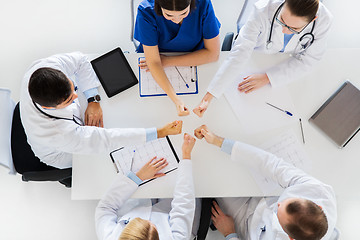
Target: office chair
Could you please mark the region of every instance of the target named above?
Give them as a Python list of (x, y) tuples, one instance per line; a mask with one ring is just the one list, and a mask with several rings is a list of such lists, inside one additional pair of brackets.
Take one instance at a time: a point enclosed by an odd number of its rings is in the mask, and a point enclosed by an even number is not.
[(245, 0), (241, 11), (237, 20), (237, 33), (234, 40), (234, 32), (228, 32), (224, 38), (222, 46), (221, 51), (230, 51), (233, 43), (233, 41), (237, 39), (236, 38), (240, 30), (244, 25), (252, 12), (254, 8), (254, 4), (259, 0)]
[(21, 120), (20, 115), (19, 102), (15, 108), (13, 113), (13, 117), (11, 131), (11, 148), (13, 161), (16, 171), (20, 174), (22, 174), (22, 180), (26, 182), (31, 181), (58, 181), (62, 184), (69, 188), (71, 187), (72, 168), (62, 169), (58, 169), (47, 165), (41, 162), (39, 158), (36, 157), (27, 141), (27, 139)]
[(10, 96), (12, 92), (8, 89), (4, 88), (0, 88), (0, 113), (1, 111), (0, 118), (0, 165), (8, 169), (10, 174), (15, 175), (16, 173), (13, 163), (11, 154), (10, 141), (12, 118), (15, 105)]
[(140, 43), (135, 39), (134, 38), (134, 32), (136, 17), (137, 13), (137, 9), (139, 5), (142, 1), (143, 0), (131, 0), (130, 3), (131, 21), (131, 28), (130, 39), (133, 43), (135, 48), (135, 50), (139, 47)]

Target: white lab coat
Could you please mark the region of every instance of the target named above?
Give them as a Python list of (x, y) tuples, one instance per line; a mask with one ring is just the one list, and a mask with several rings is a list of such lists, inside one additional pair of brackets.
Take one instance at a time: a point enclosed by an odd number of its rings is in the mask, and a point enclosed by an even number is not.
[[(281, 25), (275, 21), (273, 26), (272, 37), (271, 39), (273, 43), (272, 48), (268, 50), (266, 46), (270, 31), (271, 22), (276, 11), (283, 1), (281, 0), (259, 0), (255, 5), (254, 10), (246, 23), (241, 29), (232, 49), (227, 58), (218, 71), (208, 87), (207, 91), (217, 98), (222, 95), (230, 83), (232, 83), (241, 73), (245, 72), (244, 66), (252, 55), (253, 50), (262, 52), (268, 54), (276, 54), (284, 47), (284, 36)], [(313, 32), (315, 39), (313, 43), (302, 56), (301, 59), (291, 57), (266, 71), (272, 87), (277, 87), (288, 83), (301, 77), (309, 71), (313, 65), (321, 59), (326, 49), (326, 40), (332, 20), (332, 15), (321, 2), (320, 4), (315, 25)], [(283, 51), (288, 54), (293, 53), (300, 38), (306, 33), (310, 33), (313, 23), (306, 27), (301, 34), (294, 34)]]
[[(279, 239), (289, 240), (288, 236), (283, 230), (277, 218), (277, 203), (289, 198), (302, 198), (310, 200), (323, 208), (328, 222), (328, 231), (322, 239), (327, 240), (331, 237), (335, 227), (337, 217), (336, 200), (334, 192), (331, 186), (325, 184), (307, 174), (301, 170), (269, 153), (257, 148), (237, 141), (232, 149), (231, 158), (234, 161), (240, 162), (249, 168), (258, 172), (269, 181), (280, 185), (284, 190), (280, 197), (260, 198), (239, 198), (219, 199), (219, 205), (223, 208), (225, 213), (231, 215), (234, 219), (237, 232), (241, 240), (274, 239)], [(261, 230), (265, 227), (266, 231)], [(234, 240), (238, 238), (231, 238)]]
[(138, 188), (134, 181), (119, 173), (112, 185), (100, 202), (96, 208), (95, 217), (96, 232), (99, 240), (117, 240), (121, 234), (122, 230), (126, 227), (126, 222), (138, 217), (152, 222), (156, 227), (158, 231), (160, 240), (188, 240), (190, 237), (195, 208), (195, 198), (192, 171), (192, 164), (191, 160), (183, 160), (179, 163), (177, 180), (174, 191), (174, 199), (160, 199), (158, 203), (152, 205), (151, 199), (129, 199)]
[[(108, 129), (89, 126), (80, 126), (71, 120), (61, 120), (50, 118), (40, 113), (33, 104), (28, 91), (28, 82), (33, 72), (42, 67), (50, 67), (61, 71), (78, 86), (79, 90), (82, 92), (100, 85), (98, 80), (86, 56), (78, 52), (73, 53), (56, 55), (34, 62), (25, 75), (23, 80), (20, 99), (20, 116), (30, 145), (34, 153), (40, 160), (48, 165), (58, 168), (68, 168), (72, 166), (72, 153), (88, 154), (108, 152), (127, 144), (142, 143), (146, 141), (146, 134), (145, 129)], [(41, 110), (53, 116), (73, 119), (73, 115), (81, 118), (81, 108), (85, 110), (87, 106), (80, 106), (78, 99), (68, 107), (61, 109), (45, 110), (38, 105)]]

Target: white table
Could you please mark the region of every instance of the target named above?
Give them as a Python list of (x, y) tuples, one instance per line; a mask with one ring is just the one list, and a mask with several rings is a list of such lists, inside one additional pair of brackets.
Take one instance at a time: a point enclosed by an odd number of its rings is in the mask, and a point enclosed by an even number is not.
[[(297, 111), (303, 119), (303, 124), (306, 141), (305, 148), (312, 161), (312, 175), (334, 187), (335, 191), (343, 196), (353, 195), (360, 196), (360, 192), (347, 190), (360, 181), (358, 171), (360, 164), (358, 160), (360, 153), (360, 137), (356, 136), (344, 149), (340, 150), (322, 134), (306, 121), (315, 111), (341, 84), (348, 77), (356, 86), (360, 87), (360, 66), (356, 64), (360, 49), (330, 49), (321, 61), (310, 74), (289, 86), (289, 90), (291, 94)], [(202, 124), (206, 124), (218, 135), (256, 145), (271, 137), (280, 133), (289, 128), (293, 128), (300, 141), (301, 135), (298, 124), (268, 131), (262, 134), (246, 135), (238, 124), (238, 120), (224, 97), (213, 101), (203, 118), (199, 118), (195, 114), (185, 117), (178, 117), (173, 103), (166, 97), (139, 98), (138, 84), (130, 89), (108, 100), (102, 88), (100, 93), (103, 97), (102, 106), (104, 114), (104, 123), (107, 128), (118, 127), (160, 127), (166, 123), (178, 119), (184, 120), (183, 131), (192, 134), (194, 129)], [(231, 162), (229, 156), (215, 147), (208, 144), (203, 140), (197, 140), (192, 156), (196, 196), (205, 197), (262, 196), (261, 192), (248, 172), (238, 163)], [(114, 178), (116, 173), (108, 155), (87, 156), (74, 154), (73, 167), (72, 199), (77, 200), (101, 198)], [(133, 197), (138, 198), (155, 198), (172, 197), (173, 189), (177, 172), (174, 172), (140, 187)], [(218, 62), (205, 65), (198, 67), (199, 83), (199, 95), (181, 96), (187, 107), (192, 110), (198, 104), (205, 93), (208, 85), (227, 53), (222, 53)], [(274, 57), (255, 53), (250, 64), (265, 66), (273, 63)], [(174, 146), (181, 157), (182, 136), (170, 136)], [(138, 76), (137, 62), (138, 54), (128, 54), (127, 57), (134, 71)], [(282, 61), (285, 57), (280, 55), (275, 57), (276, 61)]]

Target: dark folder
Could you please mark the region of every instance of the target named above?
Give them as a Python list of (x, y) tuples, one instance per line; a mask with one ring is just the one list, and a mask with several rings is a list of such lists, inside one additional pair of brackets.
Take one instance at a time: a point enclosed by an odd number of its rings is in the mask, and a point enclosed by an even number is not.
[(338, 147), (343, 148), (355, 135), (360, 129), (360, 90), (347, 80), (313, 115), (309, 120), (313, 124), (329, 137)]

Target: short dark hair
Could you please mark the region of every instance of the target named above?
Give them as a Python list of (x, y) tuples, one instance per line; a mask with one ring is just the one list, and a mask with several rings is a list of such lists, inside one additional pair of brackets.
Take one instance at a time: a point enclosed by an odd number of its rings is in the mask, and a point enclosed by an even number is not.
[(326, 233), (328, 229), (328, 222), (325, 214), (321, 207), (309, 200), (300, 201), (296, 200), (286, 205), (286, 212), (292, 216), (292, 220), (290, 224), (285, 225), (284, 229), (288, 234), (292, 238), (298, 240), (318, 240), (322, 238)]
[(190, 12), (195, 9), (195, 1), (197, 0), (155, 0), (154, 5), (154, 9), (157, 15), (163, 16), (161, 8), (171, 11), (181, 11), (188, 7), (190, 4)]
[(64, 73), (58, 70), (51, 68), (46, 67), (37, 69), (31, 76), (28, 85), (29, 94), (33, 101), (43, 106), (48, 107), (55, 107), (63, 102), (70, 97), (72, 92), (71, 87), (69, 80)]
[(306, 17), (308, 21), (312, 21), (315, 17), (319, 7), (319, 0), (285, 0), (285, 5), (289, 8), (290, 12), (296, 16), (302, 17)]

